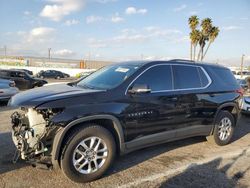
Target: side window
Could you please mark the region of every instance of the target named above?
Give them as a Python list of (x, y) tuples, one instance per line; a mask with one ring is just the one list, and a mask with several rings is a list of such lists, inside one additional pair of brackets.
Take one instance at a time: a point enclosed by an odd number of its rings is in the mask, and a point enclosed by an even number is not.
[(9, 77), (9, 75), (10, 77), (9, 72), (5, 71), (0, 71), (0, 76), (5, 77)]
[(199, 75), (198, 68), (193, 66), (177, 65), (173, 65), (174, 84), (174, 89), (185, 89), (198, 88), (202, 87), (201, 84), (201, 80)]
[(170, 65), (159, 65), (149, 69), (145, 72), (135, 81), (133, 85), (139, 85), (146, 84), (150, 88), (152, 92), (156, 91), (167, 90), (172, 90), (173, 88), (172, 77), (172, 73)]
[(10, 75), (10, 77), (17, 77), (17, 72), (11, 72)]
[(197, 68), (198, 70), (201, 82), (202, 87), (204, 87), (208, 85), (209, 81), (203, 70), (199, 67)]

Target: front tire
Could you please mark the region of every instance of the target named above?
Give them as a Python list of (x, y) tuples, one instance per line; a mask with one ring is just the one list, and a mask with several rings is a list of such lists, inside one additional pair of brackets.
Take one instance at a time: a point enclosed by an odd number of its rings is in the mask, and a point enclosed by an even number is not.
[(105, 128), (98, 125), (90, 125), (77, 130), (69, 137), (62, 154), (61, 161), (61, 165), (63, 173), (71, 180), (76, 182), (81, 183), (92, 181), (97, 179), (101, 177), (111, 165), (115, 157), (116, 152), (116, 148), (114, 139), (111, 133)]
[(221, 111), (217, 116), (215, 123), (213, 135), (207, 137), (207, 140), (220, 146), (223, 146), (229, 144), (232, 140), (236, 124), (235, 120), (233, 116), (230, 112), (226, 111)]

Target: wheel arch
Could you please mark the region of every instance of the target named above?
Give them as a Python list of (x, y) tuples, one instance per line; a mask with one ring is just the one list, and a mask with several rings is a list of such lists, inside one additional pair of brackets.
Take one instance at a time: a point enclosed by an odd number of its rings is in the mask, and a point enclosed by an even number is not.
[(237, 120), (239, 112), (239, 108), (237, 104), (238, 103), (230, 102), (226, 102), (228, 103), (224, 103), (219, 106), (214, 117), (213, 128), (211, 134), (213, 134), (214, 130), (214, 126), (216, 122), (216, 120), (218, 116), (218, 114), (222, 111), (230, 111), (228, 112), (232, 113), (233, 116), (235, 121), (235, 125), (237, 122)]
[(235, 122), (237, 122), (237, 118), (239, 113), (239, 108), (237, 104), (238, 103), (231, 102), (227, 102), (229, 103), (225, 103), (219, 106), (218, 110), (217, 110), (215, 118), (216, 118), (219, 112), (222, 111), (229, 111), (234, 116), (235, 120)]
[(89, 123), (95, 123), (99, 124), (105, 128), (106, 128), (111, 132), (115, 139), (116, 143), (118, 142), (117, 147), (118, 151), (122, 153), (123, 153), (124, 149), (124, 133), (121, 125), (119, 120), (115, 117), (111, 115), (93, 115), (95, 116), (90, 116), (77, 119), (71, 122), (65, 127), (60, 128), (55, 136), (53, 141), (52, 152), (51, 151), (52, 157), (52, 161), (53, 165), (57, 163), (60, 159), (63, 147), (62, 147), (64, 142), (66, 139), (67, 135), (71, 133), (74, 129), (81, 127)]

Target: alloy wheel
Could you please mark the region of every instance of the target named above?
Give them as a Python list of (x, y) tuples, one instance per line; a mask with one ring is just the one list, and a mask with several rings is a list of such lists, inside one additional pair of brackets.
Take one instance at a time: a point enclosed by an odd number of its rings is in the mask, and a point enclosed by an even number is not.
[(227, 117), (224, 117), (220, 122), (218, 128), (218, 132), (220, 140), (225, 141), (223, 140), (227, 140), (230, 136), (232, 131), (232, 124), (231, 120)]
[(90, 174), (95, 172), (103, 166), (108, 156), (108, 149), (106, 144), (101, 138), (94, 136), (93, 137), (89, 137), (80, 142), (75, 149), (73, 155), (73, 165), (77, 171), (81, 173), (82, 174)]

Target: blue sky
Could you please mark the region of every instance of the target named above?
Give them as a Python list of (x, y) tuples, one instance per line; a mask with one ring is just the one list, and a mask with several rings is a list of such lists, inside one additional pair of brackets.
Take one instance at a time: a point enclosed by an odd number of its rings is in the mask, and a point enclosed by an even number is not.
[(214, 62), (218, 61), (225, 64), (238, 64), (241, 56), (244, 52), (246, 61), (250, 61), (250, 1), (246, 0), (211, 0), (207, 1), (199, 0), (177, 0), (173, 1), (167, 0), (56, 0), (1, 0), (0, 5), (1, 28), (0, 29), (0, 53), (3, 54), (3, 46), (6, 45), (8, 54), (15, 55), (47, 56), (48, 48), (52, 48), (51, 52), (53, 57), (96, 59), (112, 60), (151, 59), (188, 58), (190, 45), (188, 36), (190, 31), (187, 23), (188, 17), (195, 14), (201, 19), (208, 17), (212, 18), (214, 24), (220, 28), (220, 33), (217, 39), (212, 45), (205, 60)]

